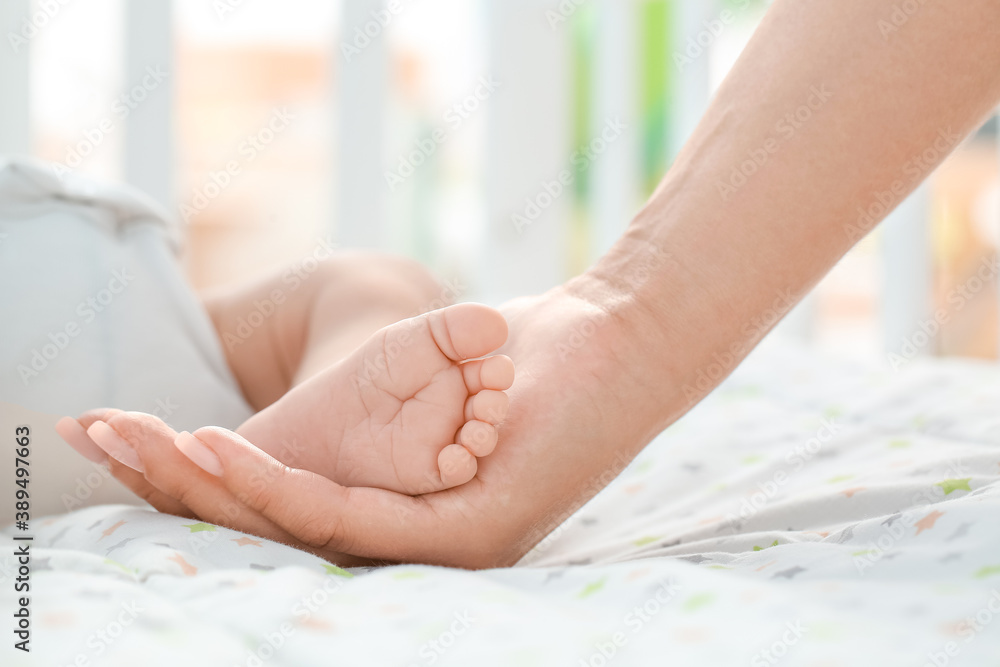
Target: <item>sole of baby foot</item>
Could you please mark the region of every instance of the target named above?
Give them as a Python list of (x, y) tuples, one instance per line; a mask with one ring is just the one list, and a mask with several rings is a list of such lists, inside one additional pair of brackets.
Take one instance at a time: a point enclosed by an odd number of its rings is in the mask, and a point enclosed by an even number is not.
[(378, 331), (351, 356), (292, 389), (287, 395), (236, 430), (240, 435), (290, 466), (308, 469), (343, 485), (377, 487), (417, 496), (454, 487), (472, 480), (478, 468), (478, 458), (492, 454), (497, 442), (497, 427), (506, 418), (509, 402), (505, 392), (514, 382), (514, 363), (505, 356), (487, 356), (505, 342), (508, 328), (502, 313), (480, 304), (459, 304), (402, 321)]

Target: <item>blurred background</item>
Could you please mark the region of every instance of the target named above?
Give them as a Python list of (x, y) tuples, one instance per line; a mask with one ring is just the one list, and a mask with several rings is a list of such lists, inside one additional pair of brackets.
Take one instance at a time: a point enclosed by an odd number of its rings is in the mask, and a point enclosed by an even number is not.
[[(28, 153), (83, 174), (133, 183), (160, 201), (187, 228), (186, 271), (199, 290), (242, 280), (267, 268), (300, 260), (323, 242), (406, 253), (432, 267), (459, 297), (491, 301), (544, 290), (581, 271), (611, 244), (658, 182), (768, 7), (765, 0), (158, 0), (5, 0), (0, 11), (0, 82), (0, 153)], [(961, 147), (884, 226), (863, 240), (782, 327), (782, 334), (806, 340), (838, 355), (885, 358), (914, 344), (919, 355), (998, 357), (998, 277), (978, 282), (975, 273), (996, 256), (1000, 231), (1000, 154), (995, 117)], [(940, 334), (914, 338), (913, 334), (939, 307), (948, 314)]]

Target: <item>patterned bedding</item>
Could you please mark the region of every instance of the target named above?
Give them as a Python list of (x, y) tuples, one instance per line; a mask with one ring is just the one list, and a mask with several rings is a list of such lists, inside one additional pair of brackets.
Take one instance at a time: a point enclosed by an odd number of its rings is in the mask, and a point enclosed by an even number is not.
[[(706, 402), (660, 437), (608, 488), (543, 541), (514, 568), (479, 572), (416, 566), (346, 570), (289, 547), (211, 525), (120, 505), (90, 507), (35, 522), (31, 582), (31, 653), (14, 650), (11, 631), (5, 627), (2, 665), (270, 665), (502, 665), (592, 667), (614, 665), (1000, 666), (1000, 371), (990, 364), (924, 361), (893, 370), (834, 363), (799, 350), (762, 349)], [(0, 606), (9, 626), (17, 603), (16, 529), (0, 533)]]

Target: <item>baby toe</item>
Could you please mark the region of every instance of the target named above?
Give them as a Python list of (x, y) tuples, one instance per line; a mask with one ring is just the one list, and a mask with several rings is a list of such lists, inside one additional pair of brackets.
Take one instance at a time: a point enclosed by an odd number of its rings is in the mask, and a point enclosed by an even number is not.
[(514, 379), (514, 363), (510, 358), (502, 355), (498, 355), (466, 362), (461, 365), (464, 380), (470, 396), (486, 389), (497, 390), (505, 390), (512, 386)]
[(497, 355), (484, 360), (480, 371), (481, 381), (484, 389), (497, 390), (501, 391), (508, 389), (513, 385), (515, 374), (515, 366), (513, 360), (506, 356), (502, 355)]
[(503, 391), (484, 390), (466, 400), (465, 413), (466, 421), (476, 420), (496, 425), (502, 423), (506, 417), (509, 409), (509, 398)]
[(465, 303), (430, 312), (427, 319), (433, 337), (440, 350), (451, 360), (458, 361), (484, 356), (500, 347), (507, 340), (508, 330), (506, 321), (500, 312), (485, 305), (472, 303)]
[(474, 478), (478, 468), (477, 459), (463, 445), (453, 444), (444, 448), (438, 455), (439, 474), (444, 488), (451, 488), (465, 483)]
[(476, 457), (484, 457), (492, 453), (496, 446), (498, 439), (497, 429), (493, 425), (480, 421), (469, 421), (463, 426), (458, 435), (457, 442), (462, 445)]

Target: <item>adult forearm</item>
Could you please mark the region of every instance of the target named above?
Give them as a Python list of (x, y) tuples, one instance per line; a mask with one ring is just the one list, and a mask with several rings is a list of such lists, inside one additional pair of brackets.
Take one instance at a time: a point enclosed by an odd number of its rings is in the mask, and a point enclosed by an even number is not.
[[(774, 324), (773, 311), (783, 314), (819, 280), (844, 253), (911, 192), (956, 145), (983, 120), (1000, 97), (1000, 4), (993, 0), (954, 3), (926, 0), (913, 15), (893, 16), (895, 0), (777, 0), (713, 101), (709, 110), (651, 200), (616, 246), (589, 274), (590, 285), (611, 308), (638, 312), (655, 355), (650, 371), (663, 375), (690, 402), (694, 386), (703, 394), (706, 365), (732, 358), (727, 373)], [(654, 263), (652, 279), (639, 283), (621, 279), (635, 263), (649, 263), (650, 253), (669, 253), (670, 261)]]

